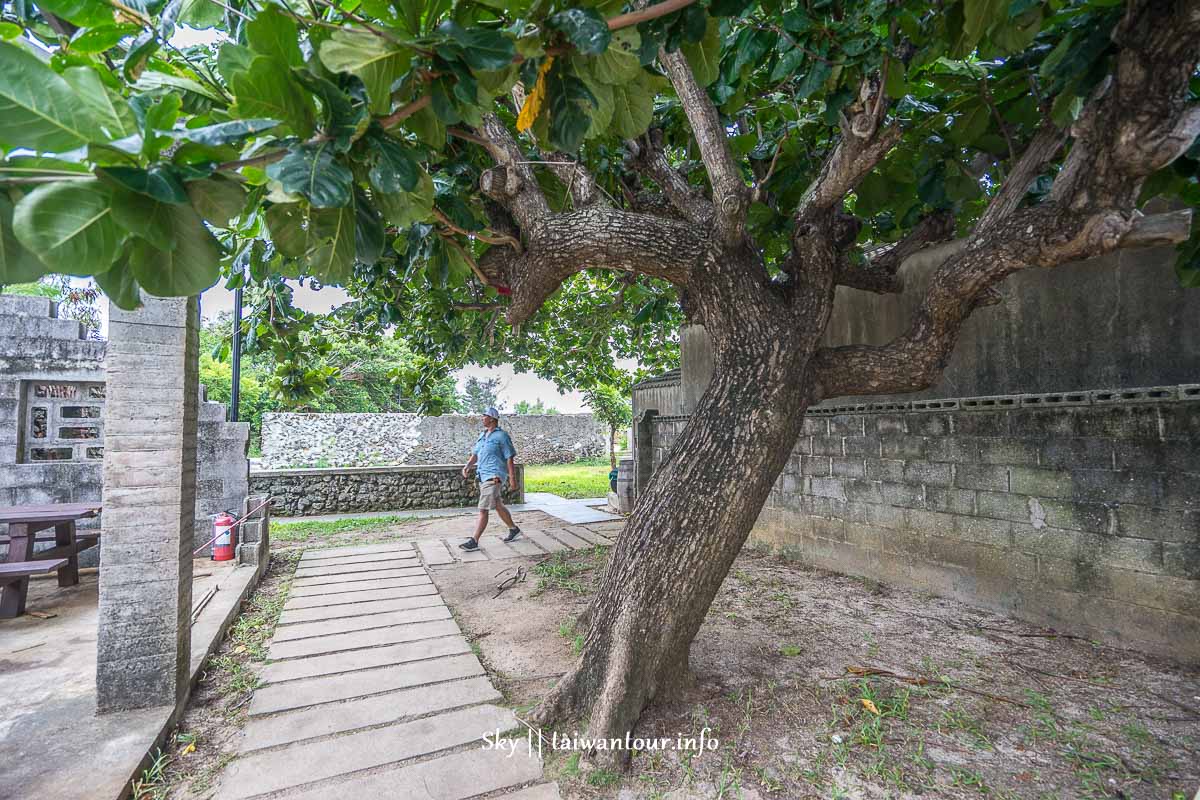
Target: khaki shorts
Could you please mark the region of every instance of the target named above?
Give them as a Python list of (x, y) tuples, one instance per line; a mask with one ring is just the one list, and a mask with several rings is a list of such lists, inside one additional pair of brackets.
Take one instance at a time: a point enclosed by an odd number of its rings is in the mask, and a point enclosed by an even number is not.
[(500, 479), (494, 478), (487, 482), (481, 482), (480, 487), (480, 495), (477, 508), (481, 510), (494, 510), (501, 501), (501, 495), (503, 487), (503, 483)]

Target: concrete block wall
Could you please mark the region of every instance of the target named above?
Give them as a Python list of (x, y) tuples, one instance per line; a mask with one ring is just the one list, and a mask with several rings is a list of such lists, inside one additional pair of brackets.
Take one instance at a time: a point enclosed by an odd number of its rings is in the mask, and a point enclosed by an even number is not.
[(207, 401), (202, 388), (198, 415), (197, 438), (197, 493), (195, 523), (196, 546), (210, 539), (213, 534), (212, 516), (228, 510), (236, 517), (241, 516), (243, 505), (249, 492), (249, 468), (248, 453), (250, 426), (248, 422), (226, 422), (227, 410), (224, 404)]
[[(751, 542), (819, 567), (957, 598), (1067, 632), (1192, 662), (1200, 661), (1200, 385), (1131, 390), (863, 404), (810, 409), (802, 434), (752, 533)], [(686, 416), (656, 418), (653, 441), (656, 468), (686, 423)]]

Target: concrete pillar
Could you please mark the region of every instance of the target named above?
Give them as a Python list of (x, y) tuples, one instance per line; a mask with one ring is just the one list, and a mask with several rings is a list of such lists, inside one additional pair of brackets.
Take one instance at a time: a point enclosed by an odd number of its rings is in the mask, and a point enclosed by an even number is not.
[(189, 684), (190, 624), (195, 505), (199, 311), (197, 298), (155, 298), (143, 294), (143, 308), (129, 313), (110, 305), (107, 381), (97, 667), (98, 710), (102, 712), (159, 705), (177, 705), (186, 695)]
[(682, 413), (688, 415), (694, 413), (699, 401), (711, 380), (714, 369), (714, 357), (710, 338), (702, 325), (689, 325), (680, 329)]

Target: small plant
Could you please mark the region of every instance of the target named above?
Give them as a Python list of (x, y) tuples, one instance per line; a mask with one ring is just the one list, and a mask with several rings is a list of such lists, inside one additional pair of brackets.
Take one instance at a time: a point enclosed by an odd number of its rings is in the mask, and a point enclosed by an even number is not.
[(616, 773), (606, 769), (601, 768), (595, 770), (588, 774), (586, 781), (589, 785), (602, 788), (616, 785), (620, 779)]
[(784, 645), (780, 647), (780, 653), (785, 657), (796, 657), (802, 654), (803, 651), (801, 647), (797, 645)]

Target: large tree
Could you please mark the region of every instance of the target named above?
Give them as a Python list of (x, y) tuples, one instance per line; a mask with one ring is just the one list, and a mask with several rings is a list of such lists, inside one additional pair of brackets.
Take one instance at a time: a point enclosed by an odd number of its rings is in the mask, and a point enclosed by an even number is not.
[[(216, 281), (222, 264), (231, 281), (269, 286), (306, 277), (345, 286), (359, 302), (342, 314), (364, 330), (399, 325), (433, 374), (450, 354), (544, 365), (533, 342), (572, 342), (556, 352), (585, 375), (597, 346), (631, 349), (639, 334), (614, 336), (604, 327), (617, 318), (623, 331), (682, 312), (707, 329), (716, 350), (714, 378), (666, 462), (646, 488), (615, 547), (593, 605), (582, 655), (532, 716), (542, 723), (585, 717), (591, 735), (622, 736), (646, 705), (682, 683), (690, 643), (794, 445), (806, 408), (825, 397), (915, 391), (935, 383), (968, 316), (996, 300), (1003, 278), (1021, 269), (1050, 268), (1120, 248), (1185, 242), (1188, 213), (1141, 214), (1153, 194), (1196, 204), (1200, 3), (1195, 0), (940, 0), (638, 1), (287, 0), (23, 1), (4, 3), (0, 50), (0, 133), (9, 191), (0, 196), (0, 284), (52, 271), (92, 274), (118, 305), (135, 304), (137, 287), (164, 295), (195, 293)], [(906, 332), (885, 345), (822, 345), (838, 286), (885, 293), (903, 291), (905, 257), (926, 245), (957, 237), (959, 244), (935, 273)], [(282, 298), (260, 313), (269, 333), (286, 340), (298, 326)], [(224, 31), (215, 44), (182, 49), (172, 36), (178, 23)], [(1195, 244), (1183, 247), (1180, 275), (1194, 283)]]

